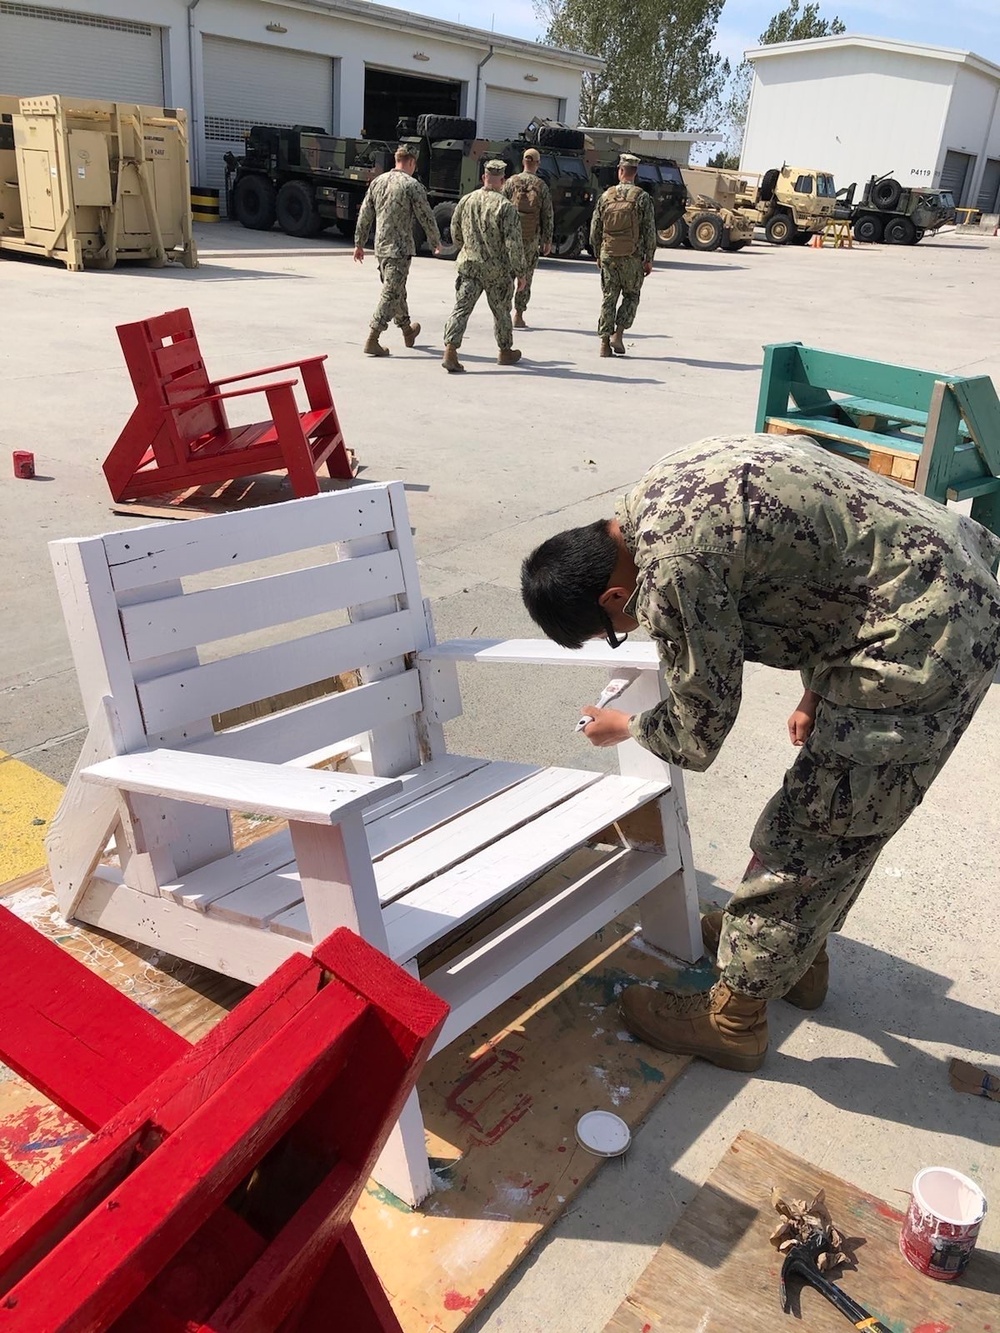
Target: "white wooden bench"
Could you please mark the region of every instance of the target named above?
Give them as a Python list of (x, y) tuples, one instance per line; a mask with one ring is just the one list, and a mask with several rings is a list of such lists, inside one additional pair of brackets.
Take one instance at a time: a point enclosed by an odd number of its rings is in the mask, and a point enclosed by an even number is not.
[[(294, 951), (306, 950), (344, 923), (421, 977), (452, 1006), (440, 1049), (637, 900), (647, 942), (689, 960), (702, 952), (681, 774), (631, 741), (619, 748), (620, 776), (448, 754), (442, 725), (460, 713), (457, 662), (511, 662), (595, 665), (634, 679), (621, 704), (635, 712), (661, 697), (657, 661), (649, 643), (567, 652), (546, 641), (436, 643), (421, 592), (402, 483), (363, 486), (255, 510), (52, 543), (53, 562), (89, 725), (88, 737), (51, 832), (47, 851), (62, 913), (254, 984)], [(379, 1166), (381, 1183), (414, 1205), (432, 1189), (418, 1104), (413, 1097)], [(219, 731), (217, 715), (357, 669), (362, 683)], [(511, 911), (513, 896), (582, 847), (596, 848), (585, 869), (549, 895), (526, 895), (524, 909)], [(288, 822), (234, 854), (231, 811)], [(365, 749), (351, 773), (317, 768), (358, 736)], [(503, 924), (492, 930), (481, 923), (503, 905)], [(475, 926), (475, 942), (454, 947)]]

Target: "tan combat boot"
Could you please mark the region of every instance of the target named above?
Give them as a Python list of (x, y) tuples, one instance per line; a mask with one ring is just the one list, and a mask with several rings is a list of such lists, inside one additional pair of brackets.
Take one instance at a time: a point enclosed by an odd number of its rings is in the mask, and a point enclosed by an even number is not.
[(497, 359), (497, 363), (502, 366), (509, 366), (517, 364), (520, 361), (522, 354), (520, 350), (511, 348), (512, 349), (500, 349)]
[(456, 346), (447, 343), (444, 352), (441, 365), (450, 373), (464, 372), (465, 368), (460, 362), (458, 358), (458, 350)]
[[(804, 974), (782, 998), (794, 1006), (804, 1010), (813, 1010), (820, 1007), (827, 995), (829, 976), (829, 957), (825, 941), (814, 961)], [(703, 944), (708, 955), (715, 959), (721, 934), (723, 912), (717, 911), (702, 916), (701, 925)]]
[(527, 327), (523, 317), (523, 312), (519, 311), (514, 311), (512, 327), (522, 329)]
[(420, 323), (413, 323), (401, 327), (401, 331), (406, 347), (411, 348), (415, 345), (416, 339), (422, 329)]
[(698, 1056), (720, 1067), (750, 1073), (762, 1065), (769, 1045), (765, 1002), (733, 991), (721, 979), (709, 991), (683, 995), (639, 985), (630, 986), (620, 997), (619, 1010), (626, 1027), (637, 1038), (667, 1053)]
[(381, 345), (379, 341), (379, 333), (373, 329), (370, 332), (363, 349), (364, 354), (375, 357), (385, 357), (390, 355), (389, 349)]
[(610, 358), (612, 355), (610, 340), (608, 336), (602, 336), (600, 342), (600, 350), (599, 355), (603, 358)]
[(613, 352), (618, 355), (626, 355), (626, 349), (623, 340), (624, 326), (618, 326), (610, 339), (610, 345)]

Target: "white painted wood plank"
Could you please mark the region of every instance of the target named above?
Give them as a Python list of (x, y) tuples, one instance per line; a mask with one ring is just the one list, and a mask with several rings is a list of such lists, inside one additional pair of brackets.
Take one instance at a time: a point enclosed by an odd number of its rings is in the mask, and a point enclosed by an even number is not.
[(350, 604), (393, 595), (403, 591), (403, 576), (398, 555), (392, 551), (357, 560), (328, 560), (324, 563), (197, 591), (179, 593), (165, 601), (141, 602), (121, 608), (121, 620), (131, 660), (135, 661), (276, 626), (343, 609)]
[(283, 935), (312, 947), (311, 929), (304, 900), (274, 917), (269, 924), (270, 932)]
[[(303, 901), (303, 893), (298, 869), (294, 862), (245, 884), (229, 893), (216, 898), (205, 907), (208, 916), (253, 926), (258, 929), (266, 929), (270, 920)], [(289, 833), (288, 843), (291, 850), (291, 838)]]
[(397, 790), (395, 781), (241, 760), (224, 759), (167, 750), (158, 750), (112, 758), (82, 771), (87, 780), (106, 783), (119, 789), (230, 810), (240, 810), (320, 824), (334, 824), (376, 800), (377, 792)]
[[(418, 673), (414, 669), (396, 677), (321, 697), (246, 723), (183, 747), (194, 753), (239, 759), (257, 759), (262, 756), (277, 764), (314, 765), (321, 746), (327, 754), (338, 753), (342, 739), (370, 729), (384, 718), (393, 719), (409, 717), (421, 707)], [(151, 733), (150, 742), (154, 746), (159, 738)]]
[(373, 821), (407, 805), (413, 801), (484, 767), (488, 764), (488, 760), (458, 755), (445, 755), (397, 777), (402, 789), (398, 794), (379, 800), (365, 811), (366, 822)]
[(236, 513), (207, 517), (182, 527), (172, 520), (103, 536), (115, 589), (120, 592), (218, 568), (226, 568), (387, 531), (393, 524), (386, 485), (365, 485)]
[(339, 927), (346, 926), (382, 952), (386, 953), (386, 936), (365, 832), (360, 812), (332, 828), (293, 822), (290, 827), (312, 939), (317, 944)]
[(664, 792), (663, 785), (610, 775), (438, 876), (385, 908), (384, 915), (391, 956), (399, 960), (414, 958), (431, 943), (505, 898), (603, 830), (610, 823)]
[(139, 684), (137, 690), (148, 733), (180, 726), (194, 718), (210, 716), (241, 705), (286, 692), (355, 669), (413, 652), (416, 646), (412, 617), (404, 611), (357, 624), (348, 624), (171, 673)]
[(655, 645), (650, 641), (630, 640), (613, 651), (605, 641), (593, 640), (579, 650), (568, 650), (547, 639), (526, 639), (492, 640), (471, 638), (450, 640), (425, 649), (420, 657), (430, 663), (439, 658), (456, 662), (497, 663), (609, 667), (612, 676), (622, 668), (658, 671), (659, 663)]
[(435, 1054), (481, 1021), (496, 1008), (653, 889), (663, 877), (666, 867), (663, 858), (649, 853), (623, 850), (602, 866), (592, 870), (519, 915), (443, 967), (423, 977), (424, 983), (452, 1007), (434, 1049)]
[(380, 901), (389, 903), (479, 851), (585, 788), (600, 783), (601, 775), (596, 772), (549, 767), (536, 773), (490, 799), (484, 801), (440, 827), (388, 854), (375, 865)]

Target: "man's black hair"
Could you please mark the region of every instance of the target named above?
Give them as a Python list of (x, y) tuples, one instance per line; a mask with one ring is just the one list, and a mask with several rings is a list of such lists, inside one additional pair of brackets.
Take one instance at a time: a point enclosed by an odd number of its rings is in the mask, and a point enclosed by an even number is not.
[(522, 598), (531, 617), (547, 636), (565, 648), (578, 649), (589, 639), (605, 633), (609, 622), (598, 600), (609, 585), (619, 554), (619, 548), (608, 529), (608, 520), (602, 519), (591, 524), (561, 532), (541, 544), (523, 561), (521, 575)]

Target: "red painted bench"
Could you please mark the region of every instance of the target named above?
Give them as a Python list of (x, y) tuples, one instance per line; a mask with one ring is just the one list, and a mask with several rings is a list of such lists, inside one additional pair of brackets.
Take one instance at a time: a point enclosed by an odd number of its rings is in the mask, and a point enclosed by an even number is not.
[(292, 956), (194, 1046), (7, 910), (0, 907), (0, 1059), (94, 1133), (58, 1167), (33, 1187), (0, 1162), (0, 1329), (20, 1333), (237, 1333), (401, 1333), (399, 1324), (349, 1220), (356, 1201), (446, 1016), (447, 1006), (401, 969), (346, 929), (337, 930), (308, 955)]
[[(315, 474), (325, 463), (330, 477), (349, 479), (354, 475), (352, 458), (347, 452), (323, 362), (325, 354), (216, 380), (209, 380), (189, 311), (182, 309), (119, 327), (117, 331), (138, 402), (103, 466), (114, 501), (120, 502), (276, 470), (286, 470), (295, 496), (316, 495), (320, 489)], [(225, 405), (230, 400), (264, 394), (270, 419), (250, 425), (229, 426)], [(291, 377), (223, 392), (223, 387), (281, 373), (298, 369), (310, 410), (300, 413), (293, 389), (299, 381)]]

